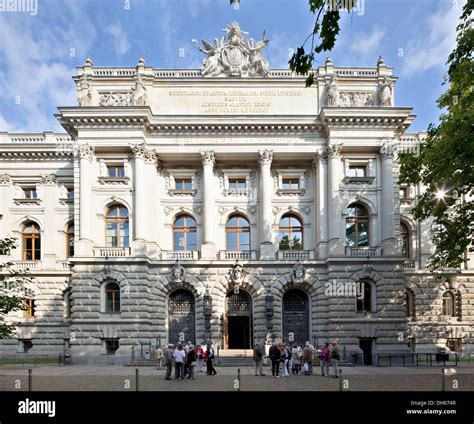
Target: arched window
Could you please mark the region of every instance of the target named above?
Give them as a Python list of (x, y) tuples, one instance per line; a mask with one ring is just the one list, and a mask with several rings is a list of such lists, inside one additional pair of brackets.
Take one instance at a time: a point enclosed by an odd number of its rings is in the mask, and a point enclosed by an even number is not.
[(410, 258), (410, 237), (409, 230), (406, 224), (402, 223), (400, 225), (401, 253), (405, 258)]
[(346, 221), (346, 242), (349, 247), (362, 247), (369, 246), (369, 215), (367, 210), (365, 207), (358, 204), (351, 204), (346, 211), (347, 216)]
[(455, 300), (454, 295), (453, 293), (449, 291), (445, 291), (443, 294), (442, 299), (442, 306), (443, 314), (444, 316), (453, 317), (455, 316)]
[(23, 260), (41, 260), (41, 239), (40, 228), (38, 224), (31, 222), (29, 222), (24, 225), (22, 233), (22, 254)]
[(362, 313), (369, 313), (373, 311), (373, 304), (372, 295), (373, 297), (372, 288), (372, 283), (363, 280), (358, 283), (357, 292), (357, 312)]
[(118, 284), (114, 282), (108, 282), (105, 287), (105, 313), (120, 313), (121, 309), (121, 305), (120, 288)]
[(107, 247), (129, 247), (129, 217), (127, 208), (121, 205), (114, 205), (109, 208), (106, 217), (106, 239)]
[(303, 250), (303, 226), (300, 218), (295, 215), (291, 214), (285, 214), (281, 219), (279, 225), (279, 250)]
[(414, 317), (415, 315), (415, 311), (414, 294), (412, 290), (411, 289), (407, 289), (405, 293), (406, 309), (406, 316), (409, 317)]
[(197, 250), (197, 243), (196, 222), (194, 218), (189, 215), (181, 215), (176, 218), (173, 227), (173, 231), (174, 251), (190, 251)]
[(71, 222), (67, 225), (66, 234), (66, 247), (67, 257), (71, 257), (74, 256), (74, 224), (75, 223)]
[(226, 250), (233, 251), (250, 251), (250, 225), (248, 220), (244, 216), (240, 215), (232, 215), (228, 220), (226, 226)]

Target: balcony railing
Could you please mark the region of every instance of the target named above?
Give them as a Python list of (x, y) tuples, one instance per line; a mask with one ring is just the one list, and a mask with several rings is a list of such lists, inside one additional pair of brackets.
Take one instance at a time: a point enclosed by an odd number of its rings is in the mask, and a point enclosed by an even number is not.
[(131, 251), (130, 247), (102, 247), (98, 248), (94, 248), (94, 256), (105, 257), (125, 257), (130, 256), (131, 252)]
[(40, 265), (39, 261), (28, 261), (22, 260), (20, 261), (12, 261), (12, 262), (17, 269), (22, 270), (27, 270), (27, 269), (31, 270), (35, 270), (40, 268)]
[(379, 247), (346, 247), (346, 255), (347, 255), (355, 257), (366, 257), (381, 256), (381, 248)]
[(290, 261), (299, 260), (314, 260), (314, 251), (308, 250), (279, 250), (277, 254), (278, 261), (279, 260), (292, 260)]
[(407, 270), (415, 270), (415, 261), (411, 260), (408, 260), (404, 262), (404, 269)]
[(253, 250), (249, 250), (251, 251), (220, 251), (219, 254), (219, 259), (222, 260), (256, 260), (257, 256), (257, 252)]
[(166, 260), (195, 260), (199, 259), (199, 252), (197, 251), (163, 251), (162, 254), (162, 258)]

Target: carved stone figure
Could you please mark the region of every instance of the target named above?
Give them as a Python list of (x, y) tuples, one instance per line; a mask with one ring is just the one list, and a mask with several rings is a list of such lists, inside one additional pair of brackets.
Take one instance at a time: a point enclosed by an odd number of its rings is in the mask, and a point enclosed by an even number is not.
[(391, 105), (391, 100), (392, 94), (391, 87), (391, 83), (387, 76), (385, 77), (379, 88), (379, 102), (381, 107), (390, 107)]
[(77, 98), (79, 106), (85, 106), (83, 107), (91, 106), (92, 104), (92, 94), (89, 82), (88, 83), (87, 77), (88, 76), (84, 75), (79, 83), (77, 95)]
[(9, 185), (11, 182), (11, 178), (9, 174), (1, 174), (0, 177), (0, 185)]
[(336, 78), (333, 76), (330, 81), (327, 85), (326, 104), (329, 107), (337, 107), (339, 104), (339, 93), (336, 81)]
[(147, 94), (146, 89), (144, 85), (140, 76), (138, 76), (135, 82), (135, 87), (133, 91), (132, 97), (132, 101), (133, 105), (138, 106), (145, 106), (147, 101)]
[(304, 282), (305, 276), (305, 270), (303, 265), (298, 261), (293, 267), (291, 273), (293, 283), (300, 283)]
[(229, 273), (231, 281), (235, 284), (239, 284), (243, 282), (244, 278), (244, 270), (238, 260), (236, 260), (236, 261)]
[(176, 261), (172, 268), (171, 273), (171, 278), (173, 282), (183, 282), (185, 279), (185, 270), (183, 266), (179, 263), (179, 260), (176, 260)]
[(194, 39), (192, 41), (199, 51), (208, 56), (203, 61), (203, 65), (201, 69), (203, 77), (222, 76), (242, 77), (257, 76), (267, 76), (269, 71), (268, 64), (262, 56), (262, 52), (269, 40), (265, 38), (265, 31), (262, 40), (255, 42), (255, 40), (244, 38), (247, 33), (241, 30), (238, 22), (233, 22), (222, 30), (227, 34), (219, 40), (216, 36), (213, 44), (205, 40), (201, 40), (202, 46)]

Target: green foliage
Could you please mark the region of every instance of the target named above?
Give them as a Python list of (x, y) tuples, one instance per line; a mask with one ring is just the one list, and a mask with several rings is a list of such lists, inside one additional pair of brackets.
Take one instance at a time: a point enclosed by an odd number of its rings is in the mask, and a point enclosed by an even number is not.
[[(329, 51), (333, 49), (340, 30), (339, 22), (340, 18), (339, 10), (332, 10), (327, 7), (327, 0), (308, 0), (310, 10), (316, 17), (312, 33), (307, 37), (302, 46), (298, 48), (288, 62), (291, 70), (300, 75), (307, 75), (306, 82), (307, 87), (311, 86), (314, 82), (314, 76), (312, 72), (312, 65), (315, 59), (315, 55), (324, 51)], [(356, 5), (356, 0), (343, 2), (339, 5), (345, 8), (349, 13)], [(311, 37), (311, 49), (307, 52), (304, 47), (306, 43)]]
[[(27, 271), (19, 271), (15, 269), (13, 263), (9, 262), (0, 263), (0, 338), (10, 337), (14, 333), (16, 326), (14, 322), (5, 322), (6, 315), (11, 312), (25, 309), (24, 303), (25, 285), (32, 282)], [(0, 256), (9, 256), (12, 250), (16, 248), (16, 240), (12, 238), (0, 239)]]
[(413, 216), (420, 220), (431, 218), (446, 225), (434, 237), (435, 252), (431, 258), (430, 265), (433, 269), (459, 268), (466, 259), (466, 252), (472, 245), (474, 230), (474, 204), (472, 200), (474, 193), (474, 134), (473, 130), (474, 116), (474, 62), (473, 58), (474, 42), (474, 30), (472, 26), (472, 16), (474, 1), (470, 0), (464, 7), (459, 26), (456, 47), (448, 59), (449, 68), (445, 82), (448, 86), (447, 91), (438, 100), (439, 107), (443, 109), (438, 126), (430, 125), (426, 139), (420, 143), (419, 154), (407, 153), (400, 154), (400, 182), (423, 186), (426, 190), (416, 198), (416, 205), (412, 211)]

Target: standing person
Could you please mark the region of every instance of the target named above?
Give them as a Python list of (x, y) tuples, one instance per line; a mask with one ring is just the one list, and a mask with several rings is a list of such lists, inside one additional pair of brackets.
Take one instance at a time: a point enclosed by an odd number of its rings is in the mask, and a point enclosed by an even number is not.
[(312, 365), (312, 354), (311, 350), (309, 346), (309, 342), (306, 342), (305, 349), (304, 347), (303, 354), (304, 365), (305, 371), (304, 375), (311, 375)]
[(163, 355), (163, 351), (161, 348), (161, 346), (157, 346), (155, 353), (156, 354), (157, 366), (157, 370), (161, 370), (162, 366)]
[(171, 380), (171, 375), (173, 362), (174, 356), (173, 346), (172, 344), (168, 344), (166, 351), (164, 355), (165, 360), (166, 370), (165, 380)]
[(321, 373), (322, 376), (329, 376), (329, 359), (331, 351), (330, 346), (329, 348), (329, 343), (326, 342), (323, 347), (321, 351), (320, 357), (321, 361), (320, 363)]
[(300, 364), (299, 361), (299, 354), (298, 347), (296, 343), (294, 343), (292, 349), (292, 373), (296, 375), (297, 374), (299, 373)]
[(269, 354), (272, 364), (272, 377), (276, 378), (279, 377), (279, 365), (281, 357), (281, 353), (280, 350), (277, 345), (274, 341), (271, 347), (270, 346)]
[(287, 348), (283, 343), (281, 346), (281, 357), (282, 369), (282, 373), (281, 377), (284, 378), (289, 376), (288, 371), (288, 360), (289, 362), (288, 356), (288, 352)]
[(194, 347), (195, 346), (191, 345), (189, 347), (189, 352), (186, 357), (186, 362), (188, 370), (188, 374), (189, 374), (187, 378), (190, 379), (194, 380), (194, 370), (196, 362), (196, 356), (195, 352)]
[(204, 357), (204, 352), (201, 346), (196, 346), (194, 350), (195, 352), (197, 363), (197, 372), (203, 372), (202, 368), (202, 364)]
[(339, 370), (338, 363), (340, 359), (340, 354), (338, 346), (336, 341), (332, 341), (332, 349), (330, 355), (330, 359), (332, 363), (334, 370), (335, 375), (333, 377), (335, 378), (339, 378)]
[(259, 343), (256, 343), (253, 353), (253, 359), (255, 362), (255, 376), (264, 376), (262, 364), (263, 358), (263, 353), (261, 347)]
[(288, 354), (288, 359), (287, 370), (289, 374), (291, 368), (292, 370), (293, 368), (293, 360), (292, 349), (293, 343), (289, 343), (291, 342), (287, 343), (286, 347)]
[(207, 375), (216, 375), (217, 373), (213, 366), (212, 361), (214, 358), (214, 350), (211, 345), (211, 343), (207, 343), (206, 355)]
[(173, 357), (174, 355), (175, 361), (175, 380), (178, 381), (178, 379), (184, 380), (184, 371), (185, 355), (186, 355), (182, 345), (178, 343), (178, 347), (175, 351)]

